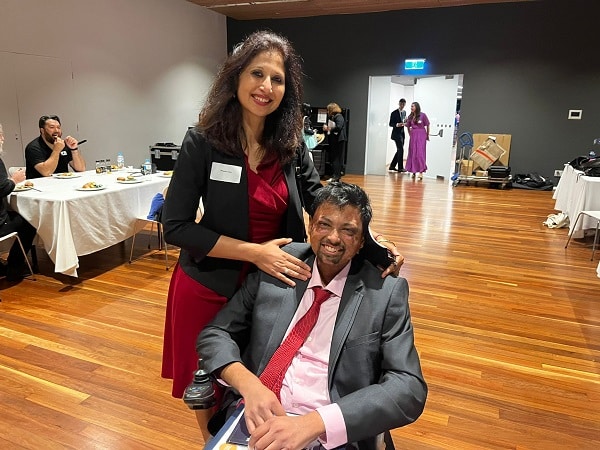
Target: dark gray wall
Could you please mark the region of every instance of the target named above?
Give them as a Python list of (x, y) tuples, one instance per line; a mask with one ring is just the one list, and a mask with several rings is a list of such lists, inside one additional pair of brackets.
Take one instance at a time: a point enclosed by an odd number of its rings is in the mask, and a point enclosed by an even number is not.
[[(573, 0), (567, 1), (544, 0), (531, 2), (400, 11), (370, 14), (274, 20), (244, 21), (227, 20), (228, 40), (230, 47), (252, 31), (268, 28), (286, 35), (293, 43), (306, 62), (305, 100), (315, 106), (335, 101), (352, 112), (347, 173), (363, 173), (369, 76), (401, 74), (404, 58), (426, 57), (432, 74), (464, 74), (464, 91), (461, 109), (461, 131), (512, 134), (510, 161), (513, 173), (537, 172), (551, 178), (555, 170), (576, 156), (588, 153), (595, 138), (600, 137), (600, 32), (596, 26), (597, 0)], [(582, 120), (567, 120), (568, 109), (583, 109)]]

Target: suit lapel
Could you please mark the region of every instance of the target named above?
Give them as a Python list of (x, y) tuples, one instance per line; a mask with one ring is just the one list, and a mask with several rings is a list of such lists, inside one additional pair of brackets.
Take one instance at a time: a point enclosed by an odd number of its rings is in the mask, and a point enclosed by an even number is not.
[(354, 260), (343, 291), (333, 333), (329, 359), (328, 380), (330, 391), (333, 395), (337, 396), (337, 392), (333, 393), (335, 387), (332, 382), (334, 370), (349, 332), (355, 319), (358, 310), (363, 298), (362, 290), (364, 285), (360, 278), (359, 274), (361, 265)]

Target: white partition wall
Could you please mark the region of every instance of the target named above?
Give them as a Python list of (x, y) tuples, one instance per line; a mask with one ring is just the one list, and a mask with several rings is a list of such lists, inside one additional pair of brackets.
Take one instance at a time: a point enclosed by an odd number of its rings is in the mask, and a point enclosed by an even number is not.
[(88, 141), (81, 149), (89, 167), (98, 158), (115, 158), (118, 151), (124, 151), (127, 164), (139, 164), (147, 157), (150, 144), (168, 141), (180, 143), (187, 128), (197, 120), (199, 110), (218, 67), (226, 55), (226, 17), (184, 1), (162, 0), (54, 0), (47, 4), (33, 0), (3, 0), (0, 33), (0, 118), (6, 136), (4, 161), (9, 165), (21, 165), (24, 146), (39, 134), (37, 119), (43, 114), (58, 114), (63, 121), (63, 132)]
[(383, 175), (386, 170), (387, 142), (387, 129), (389, 121), (389, 104), (391, 85), (391, 77), (387, 76), (369, 77), (369, 101), (367, 113), (367, 133), (366, 146), (365, 173), (370, 174)]

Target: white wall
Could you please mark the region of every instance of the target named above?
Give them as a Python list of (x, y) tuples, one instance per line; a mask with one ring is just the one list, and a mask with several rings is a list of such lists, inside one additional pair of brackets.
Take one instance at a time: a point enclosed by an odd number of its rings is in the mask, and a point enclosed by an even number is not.
[(391, 77), (387, 76), (371, 76), (369, 79), (369, 100), (367, 114), (367, 137), (365, 151), (365, 164), (364, 173), (368, 174), (383, 175), (386, 170), (386, 147), (387, 143), (386, 136), (389, 121), (388, 100), (390, 97), (391, 81)]
[[(20, 119), (0, 116), (7, 139), (4, 147), (7, 166), (16, 164), (8, 159), (17, 157), (28, 142), (39, 135), (37, 118), (44, 114), (56, 114), (62, 117), (63, 132), (88, 141), (82, 148), (88, 167), (92, 169), (95, 159), (109, 157), (114, 160), (118, 151), (124, 151), (127, 164), (140, 164), (148, 154), (148, 146), (156, 142), (172, 141), (179, 145), (187, 128), (197, 120), (199, 110), (218, 67), (226, 55), (226, 17), (183, 0), (54, 0), (50, 2), (35, 0), (3, 0), (0, 21), (0, 52), (1, 72), (7, 79), (13, 78), (13, 86), (4, 84), (1, 98), (10, 98), (6, 91), (36, 92), (24, 104)], [(71, 82), (56, 83), (52, 78), (43, 83), (36, 82), (47, 73), (43, 66), (37, 65), (39, 60), (52, 62), (52, 66), (65, 66), (73, 76)], [(13, 62), (23, 60), (22, 54), (28, 56), (26, 67)], [(65, 111), (60, 110), (59, 103), (64, 104)], [(56, 98), (69, 100), (62, 103)], [(38, 72), (26, 77), (21, 75)], [(19, 122), (21, 129), (14, 129)]]

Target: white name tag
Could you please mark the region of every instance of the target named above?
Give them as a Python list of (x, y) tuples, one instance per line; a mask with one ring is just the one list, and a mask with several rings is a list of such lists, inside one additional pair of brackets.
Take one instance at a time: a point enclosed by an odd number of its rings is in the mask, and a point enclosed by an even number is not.
[(211, 168), (210, 179), (213, 180), (231, 183), (240, 183), (241, 175), (242, 171), (242, 167), (240, 166), (231, 165), (213, 162)]

